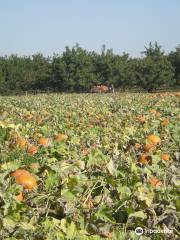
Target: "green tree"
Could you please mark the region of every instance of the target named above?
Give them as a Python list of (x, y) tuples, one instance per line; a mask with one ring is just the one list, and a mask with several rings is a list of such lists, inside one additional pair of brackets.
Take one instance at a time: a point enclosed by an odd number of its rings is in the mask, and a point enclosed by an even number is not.
[(96, 76), (96, 82), (99, 84), (108, 84), (113, 82), (113, 78), (114, 76), (113, 71), (114, 55), (112, 49), (106, 49), (105, 45), (103, 45), (102, 48), (101, 54), (94, 54), (93, 62), (94, 66), (94, 72)]
[(171, 63), (175, 70), (175, 77), (176, 81), (175, 84), (179, 86), (180, 84), (180, 44), (177, 48), (176, 46), (176, 51), (173, 52), (173, 50), (169, 55), (169, 59)]
[(155, 41), (154, 45), (152, 42), (150, 42), (148, 48), (146, 45), (145, 47), (145, 51), (141, 52), (143, 54), (147, 57), (159, 57), (164, 55), (164, 51), (162, 50), (162, 46), (158, 45), (159, 44)]
[(82, 92), (89, 91), (92, 85), (97, 84), (104, 84), (109, 85), (113, 84), (117, 88), (127, 88), (140, 87), (145, 89), (151, 91), (158, 87), (164, 86), (166, 87), (180, 84), (180, 46), (176, 48), (176, 51), (172, 52), (167, 56), (156, 41), (153, 45), (150, 41), (149, 47), (145, 47), (144, 57), (140, 58), (132, 58), (126, 52), (121, 55), (113, 53), (112, 49), (106, 49), (105, 45), (102, 46), (102, 50), (100, 54), (93, 51), (89, 52), (81, 48), (77, 43), (73, 48), (66, 47), (64, 52), (60, 55), (55, 53), (52, 57), (44, 57), (42, 54), (38, 53), (31, 56), (21, 56), (13, 55), (0, 57), (0, 92), (27, 91), (33, 89), (46, 90), (50, 88), (57, 91)]
[[(45, 58), (42, 54), (39, 53), (37, 54), (32, 55), (31, 66), (28, 71), (29, 80), (30, 80), (32, 89), (46, 89), (50, 88), (49, 81), (50, 83), (51, 75), (51, 58), (49, 57)], [(32, 78), (33, 76), (33, 80)]]
[(150, 43), (149, 46), (144, 53), (145, 54), (145, 58), (141, 61), (140, 73), (139, 80), (139, 86), (141, 86), (145, 89), (149, 91), (155, 90), (156, 88), (161, 87), (168, 87), (173, 85), (174, 83), (174, 69), (171, 63), (165, 55), (163, 51), (161, 51), (161, 46), (159, 46), (156, 42), (154, 46)]
[(90, 53), (83, 49), (77, 44), (76, 46), (71, 49), (67, 46), (65, 52), (63, 52), (62, 56), (56, 55), (54, 57), (52, 63), (52, 82), (53, 86), (56, 86), (59, 90), (72, 92), (73, 91), (88, 91), (94, 78), (92, 58)]

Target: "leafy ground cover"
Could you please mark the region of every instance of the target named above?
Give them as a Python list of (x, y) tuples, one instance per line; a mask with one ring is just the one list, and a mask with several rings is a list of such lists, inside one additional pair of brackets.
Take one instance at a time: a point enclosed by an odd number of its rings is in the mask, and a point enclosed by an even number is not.
[[(109, 239), (178, 239), (180, 232), (179, 220), (180, 202), (179, 196), (180, 126), (180, 93), (144, 94), (120, 94), (55, 94), (31, 96), (0, 97), (0, 239), (39, 239), (71, 239), (90, 240)], [(172, 230), (172, 232), (156, 234), (145, 232), (148, 228), (164, 231)], [(145, 233), (140, 237), (136, 235), (134, 231), (136, 227), (142, 227)]]

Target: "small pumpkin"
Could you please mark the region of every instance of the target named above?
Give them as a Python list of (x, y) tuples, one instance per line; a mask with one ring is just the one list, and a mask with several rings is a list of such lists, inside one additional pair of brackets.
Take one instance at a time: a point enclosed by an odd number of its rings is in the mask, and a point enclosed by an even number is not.
[(163, 183), (157, 178), (153, 176), (153, 177), (150, 178), (149, 181), (152, 187), (159, 187), (163, 185)]
[(152, 162), (152, 157), (150, 155), (146, 154), (142, 154), (141, 156), (140, 154), (139, 161), (140, 162), (145, 165), (153, 163)]
[(145, 152), (149, 152), (155, 150), (155, 146), (152, 144), (148, 144), (148, 143), (144, 145), (144, 150)]
[(60, 133), (55, 136), (55, 141), (59, 142), (62, 141), (66, 140), (67, 139), (67, 135), (63, 134), (60, 134)]
[(157, 117), (161, 117), (161, 113), (160, 112), (156, 112), (156, 115)]
[(139, 122), (143, 124), (144, 122), (145, 124), (146, 120), (144, 116), (140, 116), (137, 118)]
[(28, 121), (29, 121), (33, 118), (33, 114), (28, 114), (24, 116), (24, 119)]
[(161, 126), (167, 127), (169, 124), (169, 120), (170, 119), (167, 118), (163, 119), (163, 120), (161, 124), (163, 125)]
[(142, 145), (139, 143), (135, 143), (134, 148), (135, 146), (136, 151), (137, 150), (141, 149)]
[(156, 110), (154, 109), (150, 109), (149, 112), (153, 114), (156, 114)]
[(170, 157), (171, 156), (167, 153), (163, 153), (165, 154), (162, 154), (161, 159), (165, 161), (169, 161)]
[(30, 147), (29, 145), (28, 152), (31, 156), (32, 155), (36, 154), (38, 151), (38, 147), (33, 145), (31, 145)]
[(26, 147), (27, 141), (27, 140), (23, 138), (19, 138), (17, 141), (18, 146), (22, 149)]
[(44, 137), (41, 137), (38, 142), (39, 144), (43, 146), (47, 146), (49, 143), (49, 139)]
[(21, 191), (19, 194), (15, 196), (15, 199), (18, 201), (23, 201), (24, 199), (23, 193)]

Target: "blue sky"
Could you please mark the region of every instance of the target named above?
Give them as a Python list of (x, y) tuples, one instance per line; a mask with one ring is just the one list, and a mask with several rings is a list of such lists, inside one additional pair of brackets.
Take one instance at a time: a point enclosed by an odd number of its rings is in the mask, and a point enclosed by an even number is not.
[(100, 52), (103, 43), (109, 48), (112, 48), (115, 53), (129, 52), (131, 56), (140, 56), (140, 52), (144, 50), (144, 46), (151, 41), (157, 41), (163, 48), (167, 52), (174, 50), (177, 45), (180, 44), (180, 0), (28, 0), (0, 0), (0, 55), (8, 55), (12, 53), (22, 55), (29, 55), (40, 52), (46, 55), (52, 55), (53, 52), (62, 53), (66, 45), (72, 47), (78, 42), (80, 46), (89, 50), (93, 50)]

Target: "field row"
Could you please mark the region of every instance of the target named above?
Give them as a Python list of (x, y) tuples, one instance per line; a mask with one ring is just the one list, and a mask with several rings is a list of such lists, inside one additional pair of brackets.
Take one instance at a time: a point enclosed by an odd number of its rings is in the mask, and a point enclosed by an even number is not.
[(43, 239), (90, 239), (95, 240), (104, 239), (139, 239), (134, 231), (136, 227), (141, 227), (145, 230), (152, 229), (159, 230), (170, 233), (144, 234), (141, 239), (164, 239), (168, 236), (172, 239), (177, 239), (180, 232), (178, 213), (180, 209), (179, 191), (180, 129), (180, 93), (137, 94), (118, 93), (114, 94), (55, 94), (31, 96), (0, 97), (0, 235), (0, 239)]

